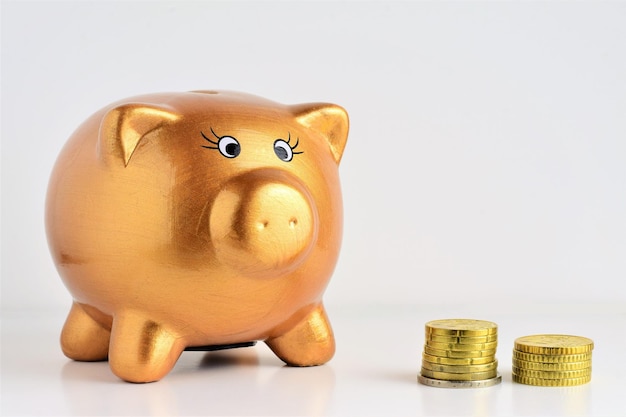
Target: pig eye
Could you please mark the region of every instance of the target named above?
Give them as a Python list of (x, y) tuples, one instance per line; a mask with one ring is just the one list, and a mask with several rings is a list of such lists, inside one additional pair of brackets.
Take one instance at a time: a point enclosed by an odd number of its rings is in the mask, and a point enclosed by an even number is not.
[(237, 157), (240, 153), (241, 147), (239, 143), (234, 137), (229, 136), (225, 136), (219, 137), (211, 128), (211, 131), (216, 138), (218, 139), (217, 142), (210, 139), (202, 132), (201, 133), (204, 139), (211, 143), (211, 144), (215, 146), (202, 146), (205, 148), (211, 149), (215, 149), (219, 150), (222, 155), (228, 158), (233, 158)]
[(278, 158), (286, 162), (292, 161), (293, 156), (293, 152), (291, 148), (288, 143), (281, 139), (279, 139), (274, 142), (274, 151)]
[(234, 158), (238, 156), (241, 150), (240, 144), (238, 142), (235, 138), (229, 136), (225, 136), (220, 138), (218, 142), (218, 146), (219, 150), (225, 157), (230, 158)]
[(290, 141), (290, 134), (287, 141), (281, 139), (277, 139), (274, 143), (274, 151), (277, 157), (283, 161), (288, 162), (292, 160), (294, 154), (299, 154), (303, 152), (294, 152), (297, 147), (299, 143), (299, 140), (297, 140), (295, 145), (291, 148)]

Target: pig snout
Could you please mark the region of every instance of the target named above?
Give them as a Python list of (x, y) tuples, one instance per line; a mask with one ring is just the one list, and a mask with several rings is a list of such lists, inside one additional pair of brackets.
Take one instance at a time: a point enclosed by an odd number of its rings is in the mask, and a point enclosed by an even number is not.
[(209, 224), (211, 238), (216, 255), (220, 261), (249, 275), (260, 276), (274, 276), (292, 271), (305, 259), (313, 246), (318, 234), (318, 214), (313, 199), (299, 180), (288, 173), (270, 169), (264, 169), (243, 174), (228, 181), (218, 194), (211, 209)]

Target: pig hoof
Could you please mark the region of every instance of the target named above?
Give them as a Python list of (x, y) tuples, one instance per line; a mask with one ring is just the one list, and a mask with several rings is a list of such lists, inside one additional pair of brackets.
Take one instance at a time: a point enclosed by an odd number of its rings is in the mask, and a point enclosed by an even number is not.
[(78, 303), (74, 302), (66, 320), (61, 335), (61, 347), (63, 352), (68, 358), (79, 361), (99, 361), (107, 359), (109, 346), (110, 331), (94, 320)]
[(334, 354), (335, 350), (335, 345), (333, 333), (327, 316), (323, 307), (319, 306), (308, 315), (292, 329), (282, 335), (266, 340), (266, 343), (275, 354), (288, 365), (293, 366), (314, 366), (323, 364), (330, 360)]
[(112, 372), (122, 379), (129, 382), (142, 383), (158, 381), (172, 369), (185, 347), (180, 337), (161, 323), (144, 318), (139, 314), (126, 312), (116, 316), (113, 322), (109, 356), (109, 362)]

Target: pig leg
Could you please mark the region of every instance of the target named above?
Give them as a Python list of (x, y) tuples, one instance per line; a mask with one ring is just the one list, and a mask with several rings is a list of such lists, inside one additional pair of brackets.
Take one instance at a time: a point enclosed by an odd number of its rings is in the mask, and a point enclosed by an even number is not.
[(81, 361), (99, 361), (107, 359), (109, 346), (110, 332), (108, 328), (104, 327), (86, 312), (85, 308), (74, 301), (61, 333), (61, 347), (64, 354), (71, 359)]
[(109, 356), (109, 364), (114, 374), (126, 381), (140, 383), (157, 381), (166, 375), (174, 366), (185, 347), (180, 337), (171, 329), (162, 323), (155, 322), (136, 312), (124, 311), (116, 315), (113, 322)]
[(335, 351), (335, 345), (333, 333), (325, 311), (322, 305), (319, 305), (294, 327), (279, 336), (266, 340), (266, 343), (275, 354), (282, 360), (291, 366), (311, 366), (320, 365), (331, 359)]

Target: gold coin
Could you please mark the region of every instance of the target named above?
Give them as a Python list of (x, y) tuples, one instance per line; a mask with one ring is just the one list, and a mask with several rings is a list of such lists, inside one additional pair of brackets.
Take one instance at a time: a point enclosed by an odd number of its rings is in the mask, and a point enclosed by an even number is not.
[(575, 362), (590, 361), (592, 357), (592, 352), (578, 354), (560, 355), (548, 355), (536, 354), (521, 352), (517, 350), (513, 350), (513, 358), (531, 362), (542, 363), (568, 363)]
[(547, 379), (524, 377), (512, 374), (512, 380), (515, 382), (528, 385), (541, 386), (548, 386), (559, 387), (581, 385), (587, 383), (591, 381), (591, 375), (584, 377), (577, 378), (555, 379)]
[(497, 342), (497, 334), (482, 336), (469, 337), (465, 336), (457, 336), (441, 335), (433, 333), (430, 334), (426, 334), (426, 340), (430, 342), (430, 341), (442, 343), (467, 344), (477, 344), (493, 342)]
[(483, 336), (497, 334), (497, 324), (487, 321), (467, 319), (444, 319), (427, 322), (425, 326), (427, 334), (434, 334), (454, 336), (470, 336), (468, 337)]
[(424, 348), (424, 352), (430, 355), (442, 357), (455, 358), (468, 358), (491, 357), (495, 357), (496, 349), (487, 350), (471, 351), (444, 350), (432, 348), (425, 344)]
[(550, 363), (544, 363), (527, 361), (519, 359), (514, 357), (512, 361), (513, 366), (516, 367), (529, 370), (552, 371), (565, 371), (585, 369), (591, 367), (591, 360), (576, 362)]
[(550, 355), (579, 354), (591, 352), (594, 346), (592, 340), (584, 337), (567, 335), (549, 334), (543, 334), (541, 335), (534, 335), (517, 338), (514, 343), (514, 349), (522, 352), (536, 354)]
[(424, 352), (422, 355), (423, 360), (431, 363), (449, 365), (458, 365), (462, 366), (473, 365), (477, 365), (490, 363), (496, 361), (495, 356), (491, 357), (467, 358), (450, 358), (446, 357), (434, 356)]
[(465, 351), (495, 350), (497, 347), (497, 342), (492, 342), (476, 344), (464, 344), (448, 343), (444, 343), (426, 340), (426, 344), (430, 347), (436, 349), (444, 350)]
[(422, 367), (421, 371), (421, 375), (430, 378), (452, 381), (466, 381), (483, 380), (493, 378), (497, 376), (497, 369), (483, 372), (463, 373), (453, 373), (432, 371)]
[(587, 368), (578, 370), (562, 371), (553, 371), (531, 370), (516, 367), (512, 367), (512, 373), (521, 377), (537, 378), (542, 379), (568, 379), (575, 378), (586, 377), (591, 375), (591, 368)]
[(490, 362), (486, 364), (472, 365), (447, 365), (429, 362), (430, 361), (422, 360), (422, 367), (431, 371), (453, 373), (465, 373), (484, 372), (498, 369), (497, 368), (498, 364), (497, 360)]

